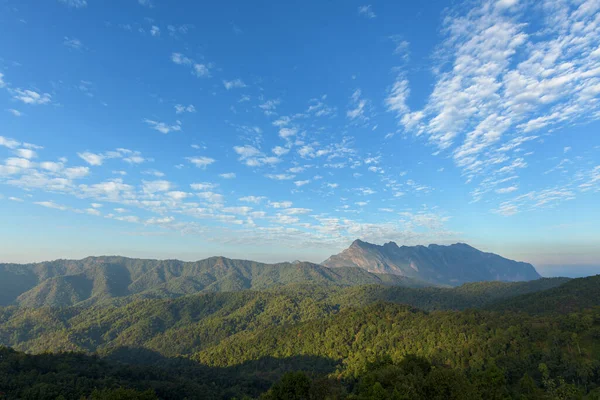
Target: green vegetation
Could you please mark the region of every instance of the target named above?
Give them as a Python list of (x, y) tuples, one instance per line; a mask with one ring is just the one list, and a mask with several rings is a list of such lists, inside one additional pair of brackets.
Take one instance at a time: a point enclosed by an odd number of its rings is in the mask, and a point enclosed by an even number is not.
[(22, 351), (38, 353), (48, 351), (77, 351), (107, 355), (122, 347), (144, 348), (169, 357), (192, 354), (237, 334), (257, 331), (278, 326), (286, 327), (299, 323), (326, 318), (348, 307), (364, 306), (379, 301), (406, 304), (425, 310), (463, 309), (483, 306), (499, 299), (554, 287), (567, 280), (560, 278), (511, 283), (489, 282), (468, 284), (455, 288), (410, 288), (376, 285), (350, 287), (306, 285), (296, 284), (264, 291), (249, 291), (209, 293), (172, 299), (117, 299), (110, 303), (85, 307), (81, 306), (62, 308), (36, 308), (12, 307), (0, 308), (0, 343)]
[(48, 306), (59, 307), (76, 305), (85, 306), (101, 304), (119, 299), (154, 298), (176, 298), (184, 295), (211, 292), (227, 292), (251, 289), (261, 290), (294, 283), (345, 286), (369, 284), (380, 284), (419, 287), (428, 286), (422, 282), (397, 275), (375, 274), (360, 268), (340, 268), (332, 269), (306, 262), (269, 264), (215, 257), (195, 262), (184, 262), (176, 260), (145, 260), (120, 257), (89, 257), (82, 260), (62, 260), (28, 265), (0, 264), (0, 306), (15, 305), (33, 308)]
[(526, 294), (503, 301), (496, 305), (490, 305), (490, 309), (518, 311), (537, 314), (548, 313), (565, 313), (582, 310), (591, 307), (599, 305), (600, 285), (600, 275), (590, 277), (574, 279), (552, 289), (538, 293), (530, 294)]
[[(472, 283), (454, 288), (415, 288), (374, 284), (354, 286), (294, 283), (282, 286), (265, 283), (266, 289), (203, 293), (172, 298), (149, 298), (144, 295), (118, 297), (67, 307), (0, 307), (0, 343), (15, 349), (0, 348), (0, 398), (19, 399), (239, 399), (246, 398), (269, 400), (298, 399), (600, 399), (600, 276), (571, 280), (559, 278), (513, 283), (490, 282)], [(67, 291), (62, 295), (79, 296)]]

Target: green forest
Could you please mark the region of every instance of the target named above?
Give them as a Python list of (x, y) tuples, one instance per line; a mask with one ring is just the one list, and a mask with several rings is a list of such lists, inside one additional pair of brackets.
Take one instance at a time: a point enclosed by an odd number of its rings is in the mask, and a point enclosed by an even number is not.
[(225, 291), (153, 298), (134, 296), (57, 307), (12, 305), (0, 308), (0, 374), (0, 399), (405, 399), (600, 399), (600, 276), (576, 279), (556, 278), (514, 283), (492, 282), (471, 283), (456, 287), (411, 287), (376, 284), (337, 285), (323, 282), (272, 285), (262, 290)]

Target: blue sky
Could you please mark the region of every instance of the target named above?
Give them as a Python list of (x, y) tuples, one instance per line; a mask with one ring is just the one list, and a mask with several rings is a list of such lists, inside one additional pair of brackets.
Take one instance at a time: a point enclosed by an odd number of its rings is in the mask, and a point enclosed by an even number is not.
[(540, 265), (598, 265), (600, 257), (600, 3), (596, 1), (528, 1), (506, 0), (462, 3), (428, 2), (426, 7), (417, 2), (178, 2), (177, 8), (165, 0), (50, 0), (45, 2), (2, 0), (0, 4), (0, 249), (3, 261), (28, 261), (105, 254), (168, 258), (196, 259), (217, 254), (268, 261), (302, 259), (319, 262), (359, 238), (376, 243), (422, 244), (464, 241), (482, 249)]

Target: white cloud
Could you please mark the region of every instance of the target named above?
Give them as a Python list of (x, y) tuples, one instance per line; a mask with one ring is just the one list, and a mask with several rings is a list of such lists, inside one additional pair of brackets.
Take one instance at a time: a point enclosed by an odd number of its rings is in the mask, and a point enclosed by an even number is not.
[(326, 96), (325, 95), (318, 99), (314, 98), (309, 101), (309, 106), (306, 112), (313, 115), (317, 117), (321, 117), (332, 116), (336, 114), (337, 110), (335, 107), (329, 107), (321, 100), (325, 100)]
[(57, 172), (58, 172), (64, 168), (64, 164), (63, 163), (53, 162), (49, 162), (48, 161), (40, 163), (40, 167), (45, 170), (56, 173)]
[(232, 80), (231, 81), (223, 80), (223, 84), (226, 89), (229, 90), (235, 88), (243, 88), (247, 86), (245, 84), (240, 78)]
[(399, 35), (393, 35), (389, 37), (394, 43), (395, 45), (394, 54), (400, 55), (404, 61), (408, 61), (410, 57), (410, 55), (409, 48), (410, 44), (408, 41), (404, 40), (403, 36)]
[(4, 74), (0, 72), (0, 88), (2, 88), (6, 86), (6, 84), (4, 80), (3, 81)]
[(218, 184), (211, 183), (207, 182), (202, 182), (204, 183), (196, 183), (190, 184), (190, 186), (193, 190), (204, 191), (208, 191), (212, 190), (218, 186)]
[(184, 65), (189, 65), (192, 63), (191, 59), (180, 53), (172, 53), (171, 58), (171, 59), (175, 64)]
[(297, 129), (293, 128), (283, 128), (279, 130), (279, 136), (284, 139), (288, 139), (297, 134)]
[(155, 217), (147, 219), (145, 223), (151, 225), (162, 225), (169, 224), (175, 221), (175, 218), (171, 216), (167, 217), (165, 217), (159, 218)]
[(165, 195), (172, 199), (177, 201), (182, 200), (192, 195), (188, 193), (181, 191), (170, 191), (165, 194)]
[(145, 119), (144, 122), (148, 124), (151, 128), (160, 132), (164, 134), (167, 134), (172, 131), (181, 131), (181, 123), (180, 121), (176, 121), (176, 123), (172, 125), (167, 124), (163, 122), (156, 121), (148, 119)]
[(34, 202), (34, 204), (49, 208), (55, 209), (62, 210), (62, 211), (67, 210), (67, 207), (53, 202), (54, 201), (42, 201), (40, 202)]
[(346, 114), (349, 119), (352, 120), (359, 119), (365, 121), (369, 119), (365, 114), (368, 108), (369, 104), (368, 100), (361, 98), (361, 90), (357, 89), (353, 93), (351, 97), (351, 106), (354, 108), (349, 109)]
[(286, 154), (289, 153), (290, 149), (279, 146), (275, 146), (272, 150), (273, 153), (278, 157)]
[(21, 101), (26, 104), (37, 105), (41, 105), (50, 103), (52, 96), (47, 93), (40, 93), (30, 90), (15, 89), (10, 92), (13, 94), (13, 98), (17, 100)]
[(496, 189), (495, 192), (499, 194), (504, 194), (511, 193), (519, 189), (518, 188), (517, 186), (509, 186), (511, 187), (507, 187)]
[(30, 149), (17, 149), (13, 152), (20, 157), (28, 159), (36, 158), (37, 156), (36, 152)]
[(372, 11), (372, 9), (371, 5), (364, 5), (359, 7), (358, 8), (358, 14), (366, 17), (370, 19), (372, 19), (376, 18), (376, 14)]
[(202, 192), (196, 193), (196, 196), (209, 202), (210, 203), (223, 203), (224, 199), (224, 196), (210, 191), (206, 191), (208, 192)]
[(154, 181), (142, 181), (143, 185), (143, 192), (152, 194), (158, 192), (165, 192), (170, 190), (173, 186), (170, 181), (162, 180), (156, 180)]
[(226, 179), (234, 179), (236, 176), (236, 174), (232, 172), (228, 173), (225, 173), (219, 174), (220, 177)]
[(287, 171), (295, 174), (303, 172), (310, 166), (298, 166), (296, 167), (292, 167), (287, 170)]
[(98, 210), (94, 208), (89, 208), (85, 210), (86, 213), (92, 215), (96, 216), (100, 216), (101, 214), (102, 213)]
[(30, 161), (30, 160), (23, 158), (16, 158), (12, 157), (14, 158), (9, 158), (5, 160), (5, 165), (11, 167), (15, 167), (23, 169), (28, 169), (33, 168), (35, 164)]
[(64, 39), (63, 44), (66, 46), (76, 50), (80, 50), (84, 47), (83, 46), (82, 42), (78, 39), (74, 38), (70, 38), (65, 36)]
[(366, 187), (368, 188), (357, 188), (356, 190), (362, 194), (365, 195), (371, 195), (376, 193), (376, 191), (372, 190), (373, 189)]
[(269, 202), (269, 206), (270, 206), (277, 209), (288, 208), (292, 207), (292, 204), (294, 204), (290, 201), (284, 201), (280, 202)]
[(207, 78), (211, 76), (210, 71), (211, 64), (201, 64), (195, 62), (190, 58), (181, 53), (171, 53), (171, 59), (175, 64), (188, 66), (191, 67), (191, 73), (196, 76), (203, 78)]
[[(103, 164), (106, 159), (121, 159), (130, 164), (139, 164), (147, 161), (151, 161), (151, 159), (144, 158), (139, 151), (134, 151), (122, 148), (119, 148), (115, 150), (102, 153), (93, 153), (88, 151), (76, 154), (89, 164), (93, 166), (99, 166)], [(113, 173), (124, 175), (127, 173), (123, 171), (113, 171)]]
[(140, 222), (140, 218), (137, 216), (113, 216), (112, 218), (116, 220), (125, 222), (134, 223), (138, 223)]
[(249, 145), (245, 145), (243, 146), (234, 146), (234, 151), (240, 156), (238, 161), (241, 161), (248, 166), (253, 167), (258, 167), (264, 165), (270, 165), (278, 163), (282, 160), (277, 157), (270, 156), (265, 156), (260, 150), (253, 146)]
[(313, 211), (312, 209), (302, 208), (287, 208), (282, 211), (282, 212), (288, 215), (303, 215), (311, 213)]
[(177, 37), (178, 34), (184, 34), (188, 33), (189, 29), (194, 27), (190, 24), (184, 24), (179, 26), (169, 25), (167, 27), (169, 34), (173, 37)]
[(104, 160), (106, 157), (104, 155), (100, 154), (96, 154), (89, 152), (84, 152), (82, 153), (77, 153), (77, 155), (89, 164), (93, 166), (99, 166), (103, 164)]
[(59, 2), (64, 4), (70, 7), (75, 8), (82, 8), (87, 6), (87, 1), (85, 0), (59, 0)]
[(4, 137), (5, 136), (0, 136), (0, 146), (9, 147), (7, 148), (13, 149), (21, 145), (21, 143), (13, 139)]
[(290, 180), (295, 178), (295, 175), (291, 174), (266, 174), (265, 176), (270, 179), (277, 180)]
[(272, 218), (272, 221), (276, 223), (285, 225), (292, 224), (299, 222), (299, 218), (287, 215), (281, 214), (277, 214), (276, 216)]
[(197, 167), (200, 168), (205, 168), (209, 165), (213, 164), (216, 160), (212, 158), (204, 156), (200, 156), (198, 157), (187, 157), (186, 159)]
[[(596, 100), (600, 92), (600, 59), (593, 54), (598, 48), (598, 6), (595, 0), (583, 0), (577, 3), (562, 1), (544, 1), (528, 3), (506, 0), (495, 2), (487, 0), (475, 7), (451, 12), (447, 18), (443, 32), (446, 38), (436, 55), (441, 62), (434, 70), (436, 81), (424, 107), (420, 110), (411, 110), (407, 103), (409, 83), (402, 75), (398, 76), (386, 101), (387, 110), (395, 113), (402, 128), (419, 136), (424, 136), (442, 152), (448, 152), (468, 180), (493, 178), (497, 174), (513, 173), (527, 165), (523, 157), (517, 155), (538, 136), (532, 132), (543, 129), (543, 133), (573, 124), (600, 118), (600, 103)], [(475, 192), (478, 199), (490, 190), (480, 186)], [(534, 18), (540, 23), (533, 25), (529, 23)]]
[(243, 146), (236, 146), (233, 148), (235, 152), (239, 155), (241, 160), (257, 156), (262, 155), (261, 151), (254, 147), (249, 145), (245, 145)]
[(73, 180), (82, 178), (88, 175), (89, 173), (89, 168), (87, 167), (83, 167), (79, 166), (81, 167), (75, 167), (65, 168), (63, 171), (63, 175), (69, 179)]
[(187, 112), (190, 113), (195, 113), (196, 111), (194, 105), (189, 104), (191, 105), (185, 106), (180, 104), (176, 104), (178, 105), (175, 105), (176, 114), (179, 114)]
[(259, 105), (259, 109), (260, 107), (266, 115), (271, 115), (275, 114), (275, 110), (280, 103), (281, 102), (278, 98), (273, 100), (269, 100)]
[(208, 66), (204, 64), (195, 63), (193, 67), (193, 72), (195, 76), (200, 77), (210, 77), (210, 71)]
[(154, 37), (160, 36), (160, 28), (157, 26), (153, 25), (151, 28), (150, 32), (152, 36), (156, 36)]
[(257, 204), (261, 202), (267, 198), (263, 196), (246, 196), (238, 199), (239, 201)]
[(252, 207), (243, 206), (240, 206), (236, 207), (227, 207), (223, 209), (224, 212), (234, 214), (242, 215), (246, 215), (252, 211)]
[[(385, 99), (385, 103), (389, 111), (396, 113), (398, 118), (404, 118), (408, 114), (410, 110), (406, 102), (408, 97), (410, 93), (407, 80), (399, 77), (394, 83), (391, 89), (390, 89), (388, 97)], [(405, 125), (408, 125), (408, 122), (405, 122)]]
[(23, 113), (15, 109), (7, 109), (7, 111), (14, 115), (14, 116), (19, 117), (23, 115)]
[(298, 187), (304, 186), (305, 185), (311, 182), (309, 181), (311, 180), (298, 180), (300, 181), (295, 181), (294, 184)]
[(149, 169), (151, 170), (146, 170), (142, 172), (142, 174), (155, 176), (156, 177), (163, 177), (166, 175), (162, 172), (157, 170)]
[(140, 164), (147, 161), (152, 161), (150, 160), (145, 158), (138, 152), (132, 152), (128, 155), (123, 157), (123, 161), (124, 161), (131, 164)]

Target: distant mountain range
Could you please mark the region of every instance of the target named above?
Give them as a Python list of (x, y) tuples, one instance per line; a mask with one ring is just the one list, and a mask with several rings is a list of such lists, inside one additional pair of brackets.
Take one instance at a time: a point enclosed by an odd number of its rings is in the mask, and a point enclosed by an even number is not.
[(177, 260), (160, 260), (136, 259), (114, 256), (90, 257), (80, 260), (60, 260), (30, 264), (0, 264), (0, 305), (18, 305), (26, 307), (88, 305), (108, 300), (130, 296), (150, 298), (166, 298), (204, 292), (237, 291), (247, 289), (260, 290), (293, 283), (330, 284), (349, 286), (365, 284), (383, 284), (416, 287), (428, 285), (413, 279), (397, 275), (372, 273), (360, 268), (350, 268), (332, 269), (306, 262), (267, 264), (243, 260), (234, 260), (222, 257), (213, 257), (195, 262), (185, 262)]
[(325, 261), (322, 265), (297, 261), (290, 263), (268, 264), (244, 260), (235, 260), (222, 257), (213, 257), (195, 262), (168, 260), (135, 259), (116, 256), (90, 257), (80, 260), (61, 260), (30, 264), (0, 264), (0, 305), (18, 305), (28, 307), (86, 305), (122, 298), (172, 298), (194, 293), (238, 291), (248, 289), (261, 290), (292, 283), (349, 286), (368, 284), (379, 284), (410, 287), (439, 286), (455, 286), (466, 282), (499, 280), (504, 281), (519, 281), (539, 279), (539, 275), (530, 264), (515, 262), (490, 253), (484, 253), (465, 244), (400, 247), (392, 242), (380, 246), (356, 240), (349, 248)]
[(383, 245), (376, 245), (359, 240), (355, 240), (350, 247), (339, 254), (331, 256), (321, 264), (331, 268), (350, 267), (358, 267), (373, 273), (398, 275), (434, 284), (451, 285), (459, 285), (466, 282), (487, 281), (521, 281), (538, 279), (540, 276), (531, 264), (513, 261), (492, 253), (483, 252), (463, 243), (459, 243), (447, 246), (436, 245), (422, 246), (398, 246), (395, 242), (390, 242)]

